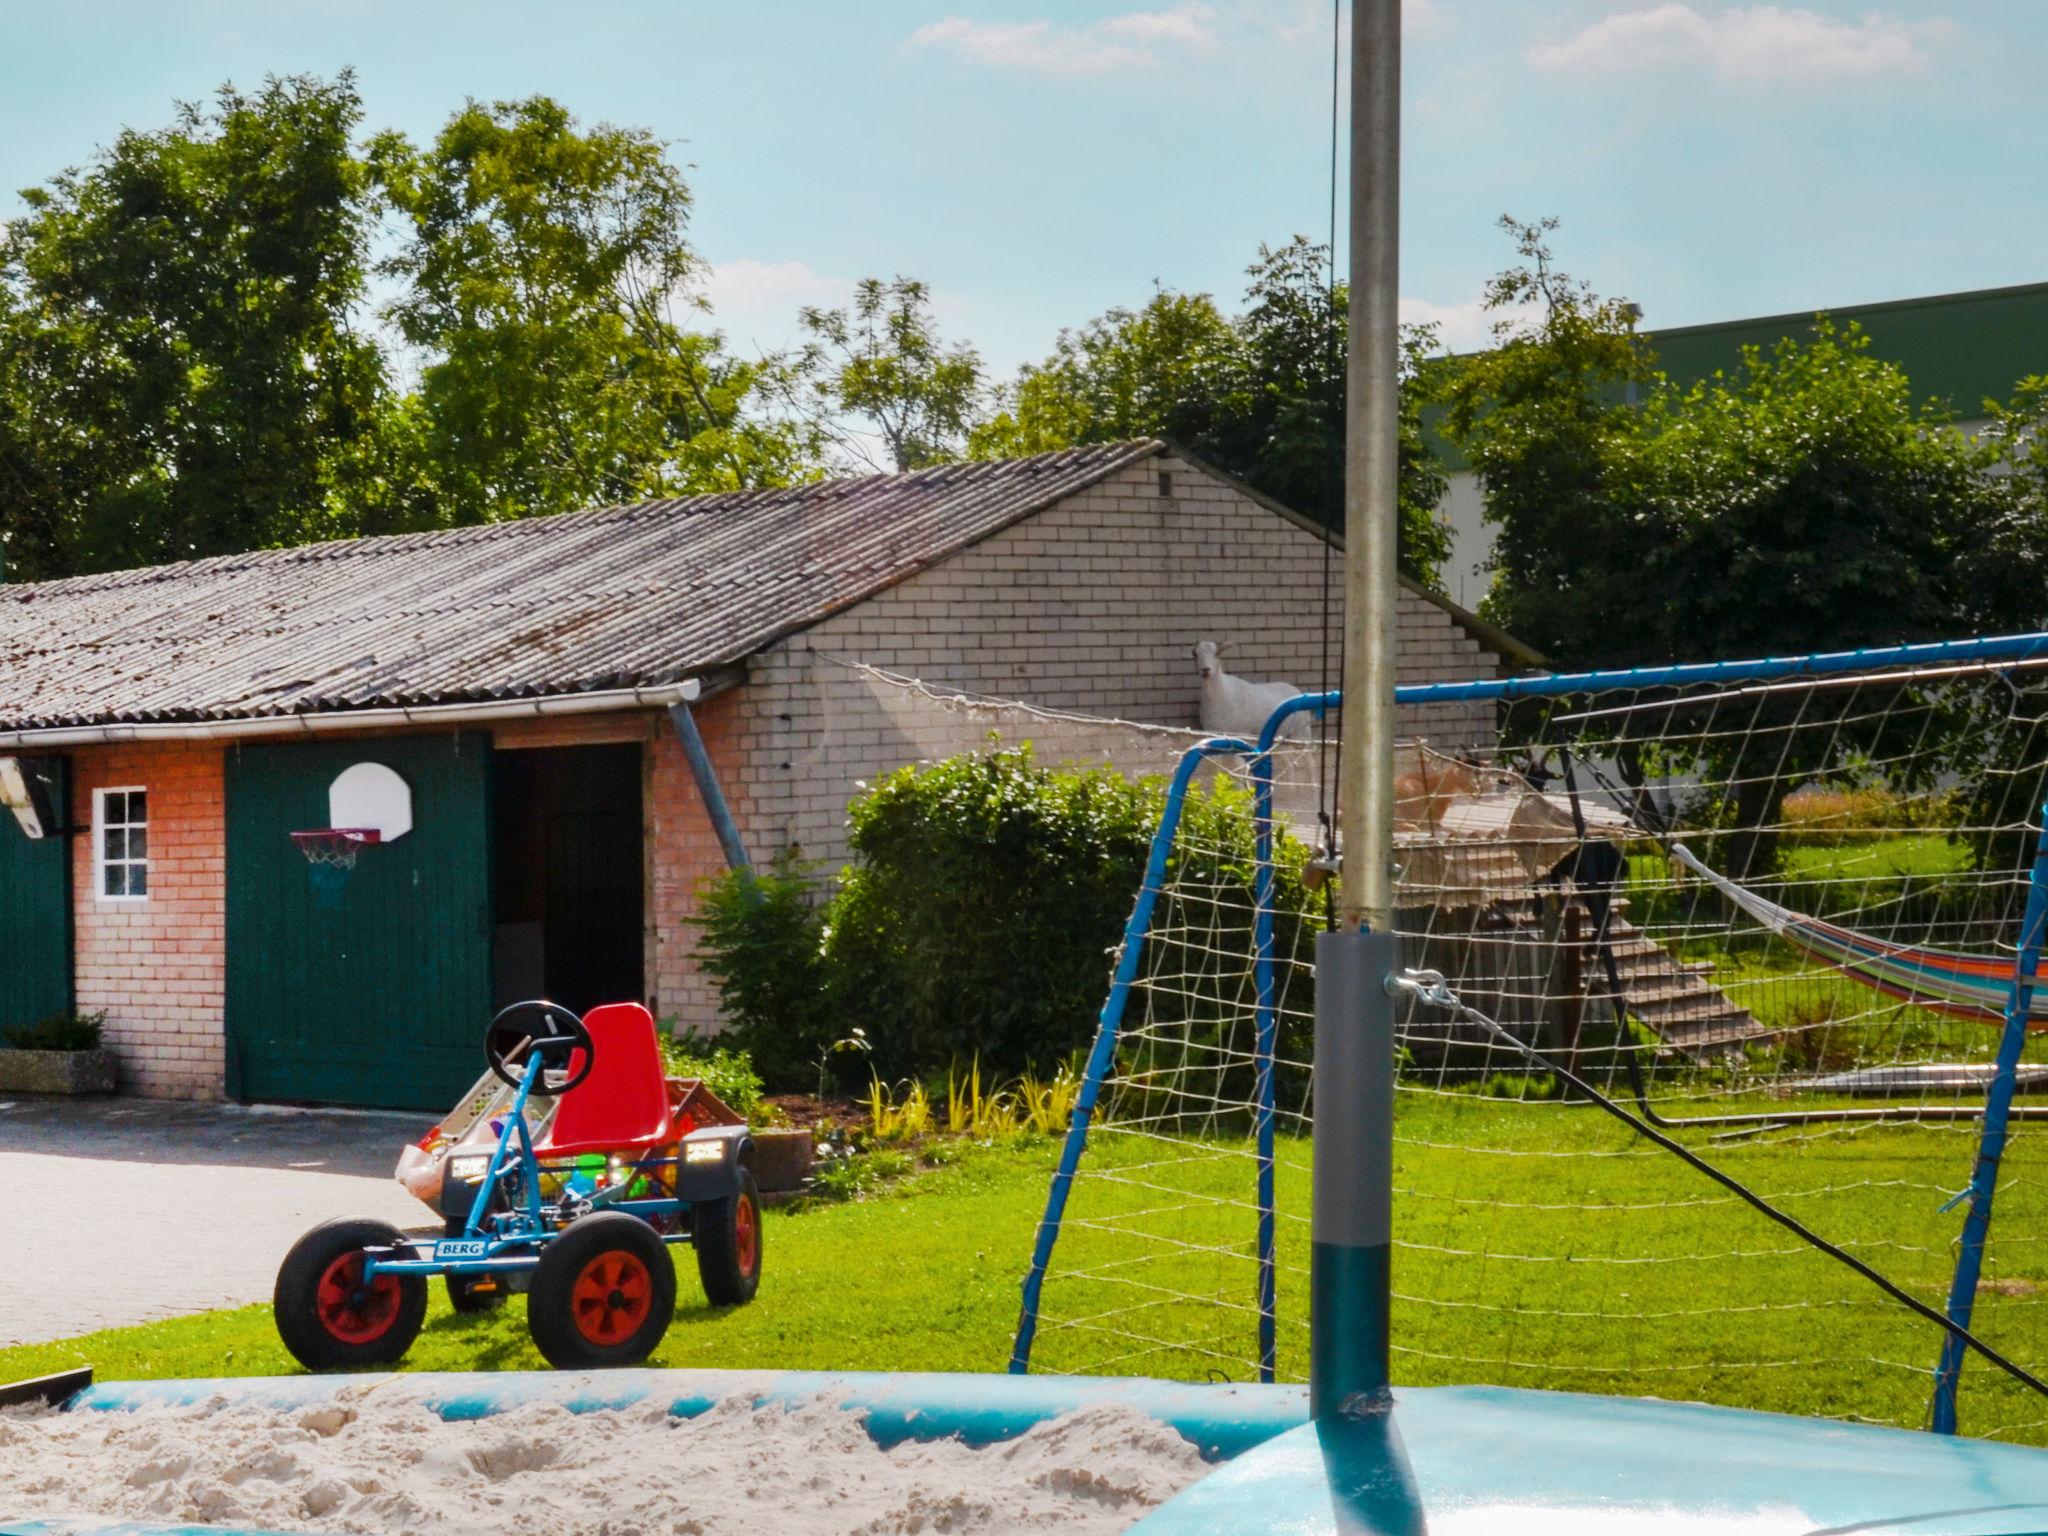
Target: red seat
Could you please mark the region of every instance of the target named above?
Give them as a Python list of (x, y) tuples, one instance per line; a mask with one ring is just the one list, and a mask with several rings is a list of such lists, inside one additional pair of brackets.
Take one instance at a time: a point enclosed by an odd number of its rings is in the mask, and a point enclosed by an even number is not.
[(564, 1095), (536, 1153), (554, 1156), (642, 1149), (674, 1140), (664, 1068), (654, 1020), (646, 1008), (637, 1003), (620, 1003), (593, 1008), (583, 1019), (595, 1049), (595, 1064), (586, 1080)]

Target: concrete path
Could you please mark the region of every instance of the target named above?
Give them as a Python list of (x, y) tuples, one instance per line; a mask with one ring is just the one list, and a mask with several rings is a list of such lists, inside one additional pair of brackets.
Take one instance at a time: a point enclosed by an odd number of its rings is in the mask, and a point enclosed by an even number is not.
[(433, 1216), (391, 1177), (401, 1147), (432, 1124), (432, 1116), (114, 1100), (23, 1100), (0, 1101), (0, 1346), (65, 1338), (89, 1331), (269, 1299), (278, 1265), (293, 1240), (318, 1221), (346, 1215), (377, 1217), (409, 1229), (433, 1224)]

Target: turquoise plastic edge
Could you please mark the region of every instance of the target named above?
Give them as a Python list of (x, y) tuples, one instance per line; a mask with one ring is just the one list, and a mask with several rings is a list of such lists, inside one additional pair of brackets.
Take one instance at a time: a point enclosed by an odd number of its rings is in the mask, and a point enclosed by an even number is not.
[(533, 1403), (558, 1403), (574, 1414), (612, 1410), (662, 1398), (677, 1418), (693, 1418), (730, 1397), (748, 1395), (759, 1405), (836, 1397), (844, 1410), (863, 1412), (869, 1434), (884, 1450), (906, 1442), (958, 1437), (974, 1447), (1010, 1440), (1063, 1413), (1107, 1402), (1136, 1408), (1181, 1433), (1210, 1461), (1226, 1461), (1308, 1420), (1305, 1387), (1180, 1383), (1136, 1379), (923, 1373), (670, 1370), (631, 1370), (599, 1373), (416, 1373), (109, 1382), (90, 1387), (66, 1404), (71, 1411), (125, 1411), (219, 1401), (224, 1405), (296, 1410), (326, 1402), (342, 1391), (372, 1387), (418, 1398), (447, 1421), (469, 1421)]

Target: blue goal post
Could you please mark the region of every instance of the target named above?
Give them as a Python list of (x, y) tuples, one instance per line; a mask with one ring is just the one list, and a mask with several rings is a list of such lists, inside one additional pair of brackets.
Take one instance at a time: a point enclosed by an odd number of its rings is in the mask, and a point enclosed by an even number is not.
[[(1302, 694), (1279, 707), (1254, 742), (1219, 736), (1190, 747), (1169, 782), (1132, 912), (1125, 927), (1072, 1114), (1034, 1238), (1008, 1370), (1017, 1375), (1032, 1370), (1045, 1289), (1106, 1085), (1114, 1074), (1129, 1007), (1140, 980), (1156, 910), (1168, 886), (1169, 868), (1190, 791), (1205, 764), (1241, 763), (1252, 787), (1256, 860), (1253, 901), (1254, 1048), (1252, 1138), (1255, 1160), (1256, 1376), (1272, 1382), (1278, 1370), (1275, 1171), (1277, 1006), (1274, 763), (1283, 730), (1296, 716), (1335, 721), (1342, 710), (1338, 692)], [(1555, 673), (1400, 686), (1396, 705), (1495, 704), (1619, 694), (1640, 700), (1705, 689), (1764, 691), (1754, 685), (1935, 686), (1956, 675), (1991, 676), (2048, 665), (2048, 632), (1658, 667)], [(1975, 1168), (1960, 1200), (1968, 1203), (1947, 1304), (1951, 1319), (1968, 1327), (1989, 1230), (2000, 1157), (2004, 1151), (2044, 923), (2048, 921), (2048, 834), (2043, 832), (2032, 868), (1996, 1056), (1977, 1123)], [(1931, 1415), (1934, 1428), (1952, 1433), (1962, 1350), (1952, 1336), (1943, 1342)]]

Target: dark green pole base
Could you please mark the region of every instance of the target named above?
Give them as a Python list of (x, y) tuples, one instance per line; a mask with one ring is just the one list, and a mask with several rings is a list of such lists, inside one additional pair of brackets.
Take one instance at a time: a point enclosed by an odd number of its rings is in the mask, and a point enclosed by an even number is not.
[(1369, 1411), (1383, 1401), (1387, 1388), (1389, 1349), (1388, 1314), (1385, 1302), (1390, 1290), (1390, 1245), (1359, 1247), (1314, 1242), (1311, 1254), (1311, 1307), (1316, 1326), (1312, 1329), (1310, 1410), (1312, 1417)]

